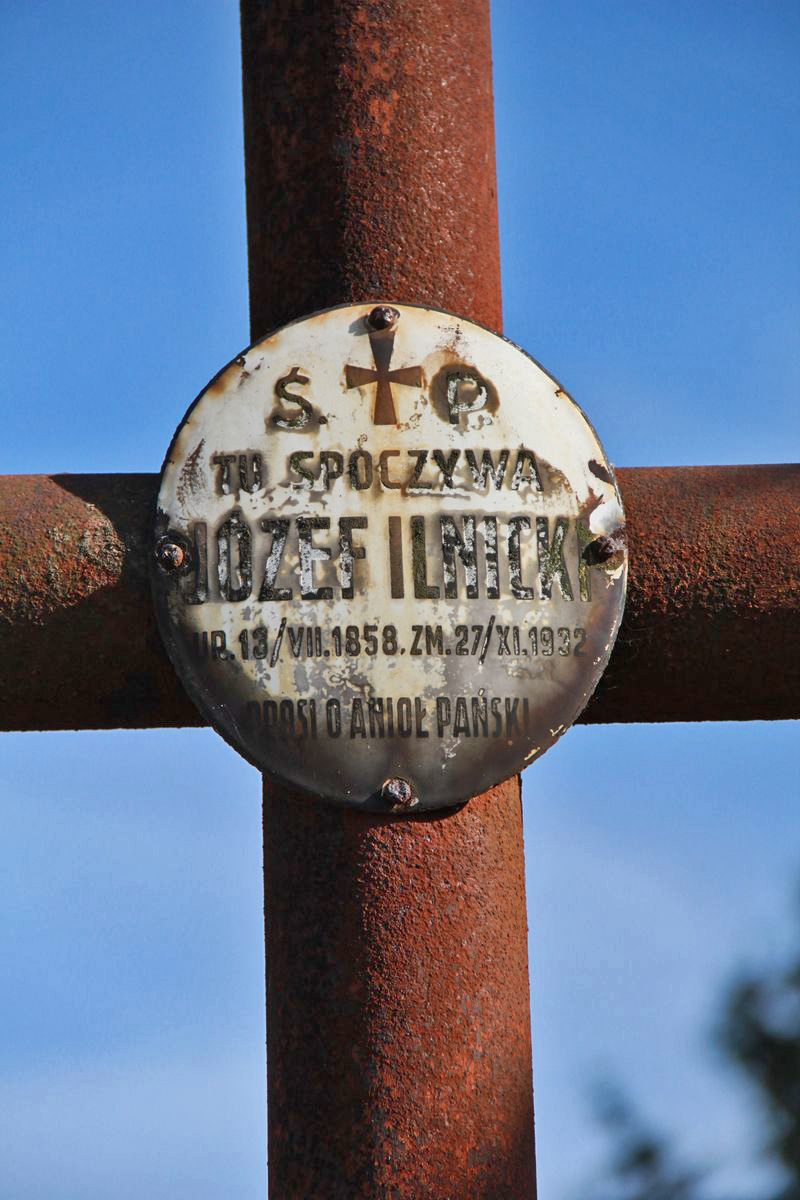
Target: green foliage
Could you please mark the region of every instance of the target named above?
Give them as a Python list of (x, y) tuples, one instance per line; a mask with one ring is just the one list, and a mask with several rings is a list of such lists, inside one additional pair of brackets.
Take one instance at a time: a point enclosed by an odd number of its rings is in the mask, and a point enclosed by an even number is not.
[(596, 1099), (597, 1115), (612, 1139), (614, 1147), (607, 1177), (611, 1195), (617, 1200), (694, 1200), (698, 1186), (704, 1176), (701, 1170), (683, 1167), (677, 1160), (668, 1142), (647, 1127), (618, 1090), (606, 1086), (599, 1090)]
[[(787, 965), (762, 972), (748, 971), (735, 983), (724, 1000), (715, 1038), (728, 1060), (738, 1068), (753, 1090), (763, 1114), (766, 1130), (764, 1158), (782, 1170), (786, 1184), (779, 1192), (762, 1200), (800, 1200), (800, 924), (797, 945)], [(612, 1156), (602, 1194), (618, 1200), (699, 1200), (699, 1188), (707, 1172), (681, 1165), (668, 1142), (648, 1128), (618, 1092), (606, 1087), (599, 1096), (598, 1115), (612, 1137)]]
[(785, 1170), (788, 1183), (776, 1200), (800, 1200), (800, 949), (788, 966), (759, 976), (751, 973), (740, 980), (729, 994), (718, 1033), (719, 1043), (728, 1057), (738, 1065), (755, 1091), (765, 1116), (768, 1130), (765, 1153)]

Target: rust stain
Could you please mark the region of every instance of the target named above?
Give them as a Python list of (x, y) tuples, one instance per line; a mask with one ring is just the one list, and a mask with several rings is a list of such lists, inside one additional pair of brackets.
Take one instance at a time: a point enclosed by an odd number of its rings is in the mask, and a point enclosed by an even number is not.
[(202, 438), (193, 451), (189, 454), (181, 471), (176, 490), (181, 503), (185, 504), (188, 497), (198, 488), (202, 487), (201, 468), (200, 460), (206, 439)]
[(605, 466), (594, 459), (591, 459), (588, 464), (590, 470), (595, 477), (606, 483), (611, 483), (612, 481), (609, 473)]

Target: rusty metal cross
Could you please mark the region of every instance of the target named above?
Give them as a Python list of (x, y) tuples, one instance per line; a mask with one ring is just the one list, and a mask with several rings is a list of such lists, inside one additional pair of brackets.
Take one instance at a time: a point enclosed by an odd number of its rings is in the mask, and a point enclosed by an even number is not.
[(397, 419), (392, 390), (392, 383), (420, 388), (422, 384), (422, 375), (420, 366), (413, 366), (389, 369), (394, 347), (395, 329), (369, 329), (369, 340), (376, 369), (366, 368), (349, 364), (345, 366), (346, 382), (349, 389), (372, 383), (377, 383), (373, 422), (377, 425), (393, 425), (397, 423)]
[[(288, 1200), (366, 1200), (390, 1194), (397, 1200), (533, 1200), (535, 1193), (527, 928), (519, 782), (508, 780), (439, 821), (330, 809), (269, 782), (264, 784), (270, 1195)], [(488, 0), (389, 0), (378, 6), (339, 0), (305, 6), (285, 0), (242, 0), (244, 111), (252, 337), (327, 306), (381, 295), (456, 312), (499, 332), (501, 315)], [(592, 723), (800, 718), (800, 465), (627, 468), (617, 472), (627, 512), (631, 572), (625, 617), (608, 671), (582, 719)], [(0, 476), (0, 730), (173, 727), (203, 724), (160, 647), (149, 596), (150, 533), (157, 475)], [(392, 385), (421, 386), (421, 367), (391, 368), (395, 334), (389, 323), (369, 331), (374, 367), (345, 366), (347, 388), (376, 383), (375, 424), (396, 423)]]

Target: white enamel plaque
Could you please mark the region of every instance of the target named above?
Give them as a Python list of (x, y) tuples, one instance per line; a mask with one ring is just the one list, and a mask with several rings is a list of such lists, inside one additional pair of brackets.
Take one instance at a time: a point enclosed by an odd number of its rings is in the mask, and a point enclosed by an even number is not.
[(155, 529), (152, 589), (165, 646), (191, 697), (216, 729), (254, 765), (297, 790), (363, 809), (417, 811), (456, 805), (519, 771), (549, 747), (581, 713), (607, 663), (623, 610), (626, 580), (623, 512), (613, 474), (594, 431), (578, 406), (538, 364), (510, 342), (463, 318), (421, 307), (365, 304), (335, 308), (287, 325), (236, 357), (199, 395), (176, 432), (163, 467)]

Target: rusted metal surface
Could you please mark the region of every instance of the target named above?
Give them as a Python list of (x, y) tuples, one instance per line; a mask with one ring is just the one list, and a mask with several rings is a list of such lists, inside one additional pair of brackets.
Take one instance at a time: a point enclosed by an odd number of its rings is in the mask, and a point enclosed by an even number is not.
[(253, 340), (285, 321), (339, 303), (390, 297), (447, 309), (499, 329), (501, 318), (489, 21), (486, 0), (386, 0), (376, 5), (343, 0), (246, 0), (242, 5), (243, 78), (251, 318)]
[[(265, 801), (270, 1195), (283, 1200), (421, 1200), (531, 1200), (535, 1194), (529, 1012), (522, 842), (518, 790), (513, 782), (445, 817), (375, 817), (268, 791)], [(244, 0), (242, 7), (245, 143), (252, 338), (308, 312), (347, 302), (403, 301), (453, 311), (498, 330), (501, 324), (488, 0), (386, 0), (378, 5), (342, 0)]]
[(514, 779), (448, 815), (389, 819), (308, 803), (265, 785), (265, 845), (270, 1195), (286, 1200), (373, 1200), (376, 1196), (409, 1200), (525, 1200), (534, 1195), (526, 927), (520, 798)]
[(156, 475), (0, 476), (0, 726), (4, 731), (198, 725), (204, 722), (186, 696), (162, 648), (153, 615), (146, 558), (151, 542), (151, 518), (157, 482)]
[(626, 508), (630, 569), (626, 612), (609, 668), (582, 718), (589, 722), (642, 721), (763, 720), (800, 717), (800, 465), (628, 469), (617, 472)]
[[(610, 664), (581, 720), (597, 722), (800, 719), (800, 465), (617, 469), (616, 473), (625, 506), (630, 557), (627, 607)], [(0, 476), (0, 730), (183, 726), (204, 724), (177, 681), (154, 626), (145, 558), (159, 476), (141, 475)]]

